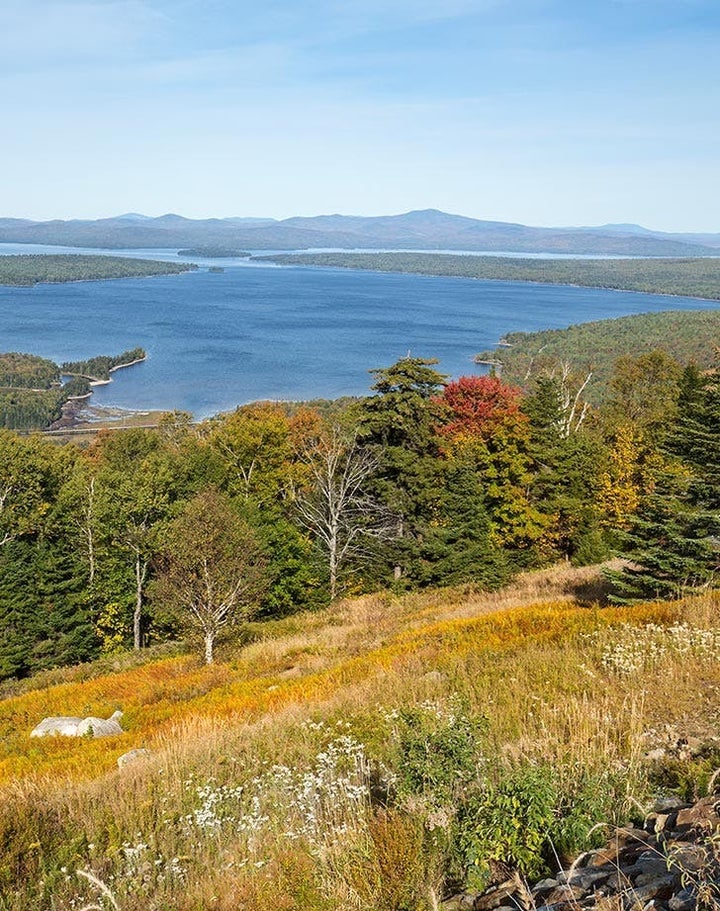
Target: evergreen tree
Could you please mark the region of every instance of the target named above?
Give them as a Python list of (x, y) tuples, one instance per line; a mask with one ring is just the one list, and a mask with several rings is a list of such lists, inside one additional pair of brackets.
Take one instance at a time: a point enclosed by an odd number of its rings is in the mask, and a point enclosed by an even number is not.
[(429, 525), (435, 520), (438, 507), (438, 439), (435, 431), (438, 415), (434, 400), (445, 384), (445, 377), (433, 368), (436, 361), (407, 356), (388, 368), (371, 371), (377, 380), (372, 387), (377, 394), (364, 400), (359, 411), (359, 443), (371, 449), (379, 465), (376, 475), (368, 485), (368, 492), (386, 507), (395, 518), (395, 538), (382, 548), (394, 569), (394, 579), (417, 580), (421, 574), (418, 563), (423, 540), (427, 537)]
[(496, 588), (510, 577), (511, 570), (507, 556), (499, 546), (485, 505), (482, 479), (472, 466), (447, 462), (444, 472), (437, 522), (430, 528), (422, 549), (422, 583), (430, 585), (451, 585), (469, 582), (484, 588)]
[(712, 532), (717, 530), (717, 518), (693, 507), (689, 498), (691, 479), (675, 465), (668, 468), (658, 480), (655, 490), (644, 498), (628, 529), (621, 537), (622, 554), (632, 562), (620, 571), (609, 571), (605, 573), (612, 586), (611, 601), (621, 603), (651, 599), (672, 599), (701, 590), (714, 582), (718, 567), (718, 550)]
[(563, 411), (563, 401), (560, 380), (544, 376), (538, 378), (531, 393), (523, 400), (522, 407), (530, 422), (530, 452), (532, 463), (529, 499), (541, 514), (545, 530), (538, 544), (541, 555), (548, 559), (563, 557), (579, 564), (597, 562), (607, 555), (607, 547), (600, 532), (596, 504), (600, 472), (605, 456), (603, 443), (584, 426), (569, 433)]
[(715, 586), (720, 565), (720, 387), (714, 375), (701, 379), (692, 367), (684, 373), (680, 383), (679, 415), (666, 440), (667, 465), (652, 491), (643, 501), (623, 542), (623, 552), (633, 563), (621, 573), (610, 574), (614, 587), (613, 599), (623, 601), (660, 597), (674, 598)]

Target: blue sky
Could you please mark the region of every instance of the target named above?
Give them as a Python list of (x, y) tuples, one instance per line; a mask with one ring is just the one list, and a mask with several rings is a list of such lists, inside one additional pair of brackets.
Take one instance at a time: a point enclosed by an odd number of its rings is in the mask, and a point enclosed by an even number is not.
[(173, 211), (191, 217), (386, 214), (431, 207), (476, 217), (545, 225), (594, 224), (631, 221), (662, 230), (720, 231), (720, 3), (716, 0), (267, 0), (263, 3), (223, 0), (0, 0), (0, 91), (3, 128), (0, 215), (32, 218), (101, 217), (134, 210), (152, 215)]

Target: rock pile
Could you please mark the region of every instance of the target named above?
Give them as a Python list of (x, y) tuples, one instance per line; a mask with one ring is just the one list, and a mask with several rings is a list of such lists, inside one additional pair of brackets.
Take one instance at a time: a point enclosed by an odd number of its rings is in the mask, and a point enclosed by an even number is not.
[(528, 887), (517, 876), (482, 893), (458, 895), (442, 904), (443, 911), (576, 911), (580, 909), (597, 909), (601, 911), (695, 911), (699, 908), (720, 908), (720, 837), (716, 836), (720, 822), (720, 796), (716, 795), (689, 804), (672, 797), (658, 800), (641, 828), (620, 828), (604, 847), (580, 855), (570, 868)]

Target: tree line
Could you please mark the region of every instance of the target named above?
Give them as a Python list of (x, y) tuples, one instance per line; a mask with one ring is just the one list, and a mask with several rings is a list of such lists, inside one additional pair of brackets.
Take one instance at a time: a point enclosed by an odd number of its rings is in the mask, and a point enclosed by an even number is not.
[(241, 620), (269, 618), (319, 606), (343, 595), (385, 588), (397, 591), (432, 585), (500, 586), (519, 570), (565, 559), (582, 565), (619, 553), (632, 561), (612, 578), (614, 598), (669, 597), (714, 585), (720, 538), (720, 391), (713, 373), (682, 366), (661, 350), (617, 359), (604, 406), (595, 408), (583, 397), (584, 379), (566, 363), (541, 374), (523, 389), (492, 375), (464, 377), (449, 383), (430, 360), (408, 357), (373, 373), (372, 395), (323, 410), (258, 402), (194, 426), (183, 412), (165, 415), (157, 429), (101, 432), (86, 449), (0, 431), (0, 677), (23, 676), (41, 668), (88, 659), (99, 653), (188, 636), (211, 662), (218, 642)]
[(141, 347), (137, 347), (113, 356), (103, 355), (81, 361), (63, 362), (62, 367), (62, 372), (67, 375), (73, 375), (93, 380), (109, 380), (111, 372), (119, 367), (128, 366), (134, 363), (145, 359), (147, 355), (145, 350)]

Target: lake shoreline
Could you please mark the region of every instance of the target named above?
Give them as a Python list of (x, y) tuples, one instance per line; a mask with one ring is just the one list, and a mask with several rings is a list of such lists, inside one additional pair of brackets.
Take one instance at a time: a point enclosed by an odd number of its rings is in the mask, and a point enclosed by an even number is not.
[[(79, 429), (88, 422), (81, 417), (82, 413), (93, 395), (94, 387), (110, 385), (113, 381), (112, 375), (107, 380), (81, 373), (63, 372), (61, 376), (72, 377), (81, 377), (88, 380), (92, 388), (86, 394), (68, 397), (61, 407), (61, 416), (50, 424), (43, 432), (48, 433), (69, 432)], [(141, 358), (137, 358), (129, 362), (116, 365), (108, 370), (109, 374), (132, 366), (147, 360), (147, 355)], [(139, 413), (137, 409), (121, 409), (129, 414)]]
[(40, 286), (57, 286), (118, 281), (154, 279), (193, 274), (199, 271), (199, 267), (195, 269), (185, 269), (181, 271), (176, 270), (148, 275), (137, 274), (139, 275), (107, 276), (92, 278), (85, 278), (64, 280), (41, 280), (28, 284), (0, 282), (0, 288), (23, 289), (31, 290)]
[(279, 258), (259, 256), (250, 258), (255, 262), (284, 267), (294, 267), (313, 268), (325, 271), (337, 270), (345, 272), (368, 273), (379, 275), (399, 275), (446, 279), (458, 279), (478, 282), (528, 285), (544, 287), (561, 287), (583, 289), (592, 289), (623, 294), (627, 293), (695, 300), (703, 302), (711, 301), (720, 304), (720, 296), (703, 296), (664, 291), (612, 287), (605, 285), (584, 283), (502, 277), (497, 278), (467, 275), (456, 275), (438, 272), (431, 272), (403, 269), (384, 269), (349, 265), (331, 264), (312, 262), (287, 262)]
[(605, 291), (601, 289), (520, 282), (457, 282), (414, 274), (342, 269), (285, 269), (269, 264), (269, 268), (232, 267), (219, 276), (201, 272), (187, 282), (133, 283), (95, 282), (18, 291), (8, 287), (0, 290), (4, 319), (4, 345), (10, 350), (35, 352), (45, 358), (80, 361), (88, 349), (121, 351), (142, 342), (153, 350), (142, 370), (128, 372), (120, 384), (108, 385), (105, 367), (78, 363), (68, 369), (93, 374), (94, 404), (163, 411), (182, 410), (203, 418), (232, 410), (243, 402), (325, 399), (369, 394), (373, 380), (368, 371), (392, 364), (410, 350), (414, 356), (440, 359), (440, 370), (452, 378), (485, 372), (472, 362), (477, 352), (495, 348), (507, 332), (539, 330), (657, 310), (718, 309), (716, 300)]
[[(87, 374), (63, 371), (62, 376), (79, 377), (89, 380), (91, 387), (108, 385), (113, 382), (112, 376), (107, 379), (100, 378)], [(117, 371), (143, 362), (147, 360), (147, 355), (133, 360), (129, 362), (116, 365), (108, 369), (108, 373), (111, 374)], [(70, 398), (85, 398), (93, 393), (89, 393), (83, 396)]]

